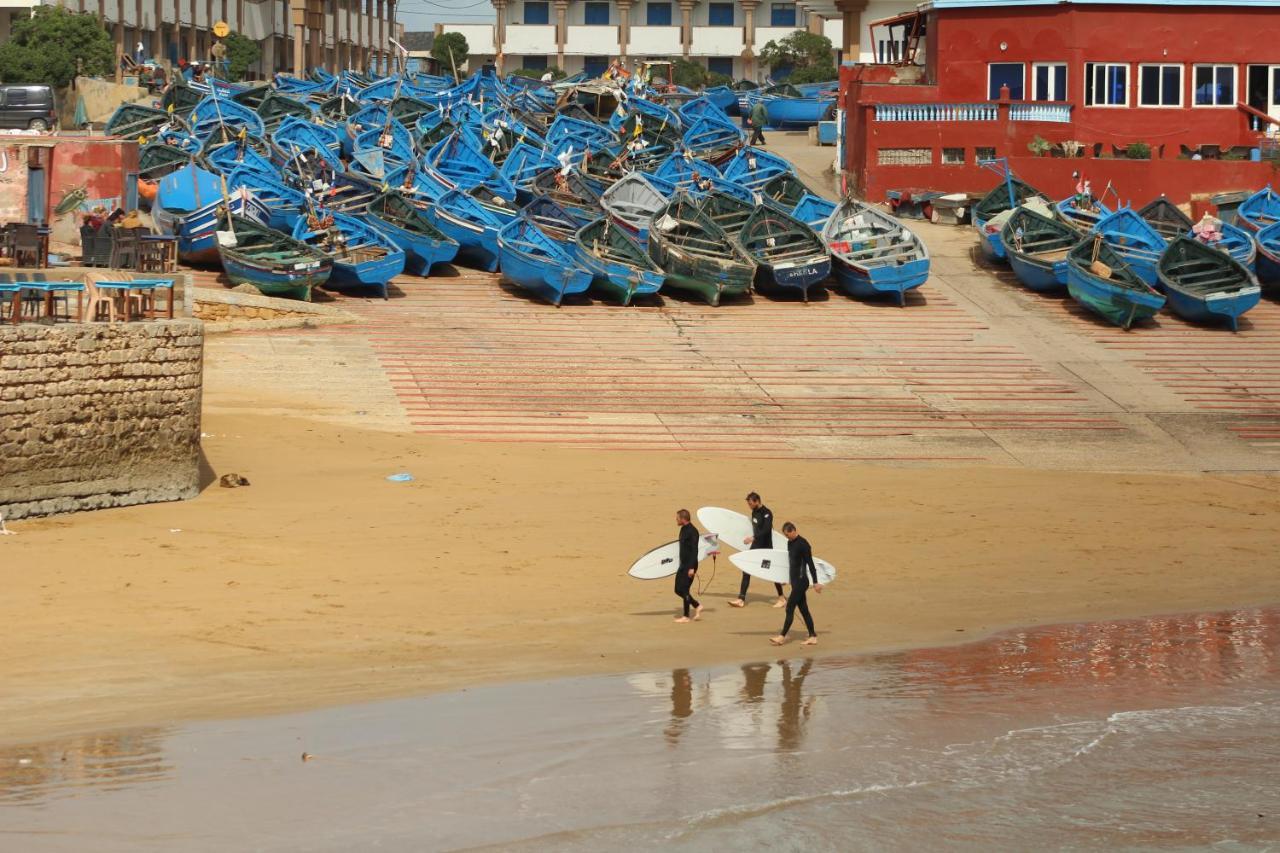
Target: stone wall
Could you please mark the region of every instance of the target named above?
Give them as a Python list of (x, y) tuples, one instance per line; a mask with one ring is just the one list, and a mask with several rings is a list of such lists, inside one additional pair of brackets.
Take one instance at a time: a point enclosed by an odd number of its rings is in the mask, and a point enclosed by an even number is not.
[(211, 333), (257, 329), (318, 327), (324, 325), (357, 323), (359, 318), (349, 312), (335, 306), (262, 296), (252, 285), (245, 284), (233, 289), (202, 287), (192, 288), (193, 315), (206, 322), (205, 332)]
[(198, 493), (203, 330), (199, 320), (178, 320), (120, 324), (0, 325), (0, 510), (6, 519), (194, 497)]

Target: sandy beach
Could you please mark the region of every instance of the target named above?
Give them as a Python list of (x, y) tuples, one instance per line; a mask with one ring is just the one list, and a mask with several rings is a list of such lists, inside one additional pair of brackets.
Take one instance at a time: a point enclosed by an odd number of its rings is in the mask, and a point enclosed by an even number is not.
[[(0, 660), (2, 740), (13, 743), (91, 729), (309, 708), (495, 682), (748, 661), (764, 658), (781, 618), (757, 582), (746, 610), (730, 609), (739, 576), (725, 558), (701, 568), (707, 615), (700, 624), (672, 625), (677, 602), (668, 581), (634, 582), (624, 571), (639, 553), (674, 537), (673, 510), (712, 504), (740, 508), (746, 490), (759, 490), (781, 520), (791, 520), (843, 574), (813, 603), (825, 653), (963, 642), (1009, 626), (1224, 608), (1280, 601), (1274, 554), (1280, 538), (1280, 484), (1266, 476), (1112, 474), (994, 468), (907, 468), (808, 460), (770, 460), (462, 442), (414, 434), (363, 430), (302, 418), (220, 414), (214, 406), (203, 424), (210, 484), (196, 500), (23, 522), (0, 545), (7, 583), (0, 618), (8, 629)], [(249, 487), (222, 489), (210, 477), (233, 471), (249, 479)], [(411, 471), (413, 483), (387, 482), (388, 474)]]

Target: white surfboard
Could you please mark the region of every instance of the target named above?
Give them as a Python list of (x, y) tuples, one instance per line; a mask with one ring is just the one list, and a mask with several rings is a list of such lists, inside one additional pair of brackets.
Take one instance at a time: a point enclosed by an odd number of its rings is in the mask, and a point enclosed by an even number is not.
[[(718, 535), (720, 543), (739, 551), (751, 548), (743, 541), (753, 535), (753, 528), (749, 516), (732, 510), (718, 507), (702, 507), (697, 512), (698, 521), (705, 529)], [(785, 540), (779, 531), (773, 530), (773, 541), (776, 544)]]
[[(633, 564), (627, 573), (635, 578), (647, 580), (666, 578), (675, 574), (679, 565), (679, 540), (658, 547), (646, 553)], [(700, 562), (713, 554), (719, 554), (718, 540), (715, 533), (704, 533), (699, 535), (698, 552), (698, 561)]]
[[(755, 549), (741, 552), (730, 555), (730, 560), (743, 572), (766, 581), (785, 584), (790, 582), (789, 555), (785, 549)], [(814, 558), (819, 582), (824, 585), (832, 582), (836, 575), (836, 568), (826, 561), (819, 558)]]

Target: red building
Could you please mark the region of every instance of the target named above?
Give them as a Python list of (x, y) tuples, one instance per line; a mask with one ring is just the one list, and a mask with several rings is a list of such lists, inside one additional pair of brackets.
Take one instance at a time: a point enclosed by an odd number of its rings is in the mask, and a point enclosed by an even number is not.
[(903, 46), (907, 61), (898, 65), (851, 65), (841, 70), (841, 101), (845, 123), (844, 162), (853, 190), (872, 200), (883, 199), (887, 189), (912, 187), (971, 192), (991, 189), (997, 178), (977, 164), (980, 159), (1007, 157), (1016, 174), (1051, 195), (1063, 197), (1073, 189), (1072, 171), (1083, 171), (1098, 192), (1111, 183), (1121, 200), (1140, 204), (1162, 193), (1181, 203), (1196, 195), (1280, 184), (1275, 146), (1280, 125), (1280, 0), (1253, 0), (1247, 3), (1176, 0), (1113, 2), (1106, 0), (933, 0), (912, 13), (872, 24), (873, 39), (889, 33)]

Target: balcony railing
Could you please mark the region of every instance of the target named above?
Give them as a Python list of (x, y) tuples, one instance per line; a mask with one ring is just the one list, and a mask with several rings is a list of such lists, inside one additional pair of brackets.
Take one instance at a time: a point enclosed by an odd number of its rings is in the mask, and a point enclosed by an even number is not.
[(875, 104), (875, 121), (882, 122), (964, 122), (997, 121), (999, 110), (997, 103), (921, 103), (917, 104)]
[(680, 26), (663, 26), (631, 25), (629, 32), (628, 52), (633, 55), (652, 55), (656, 56), (680, 54), (682, 46)]
[(745, 45), (745, 30), (741, 27), (711, 26), (693, 26), (692, 31), (691, 55), (700, 56), (720, 56), (735, 57), (741, 55)]
[(568, 25), (565, 53), (571, 55), (611, 55), (619, 52), (619, 27), (610, 25)]
[(508, 24), (505, 30), (505, 42), (503, 46), (503, 52), (510, 55), (545, 55), (556, 52), (556, 26), (550, 25)]
[(1030, 121), (1064, 123), (1070, 123), (1072, 104), (1015, 103), (1010, 104), (1009, 119), (1013, 121)]

